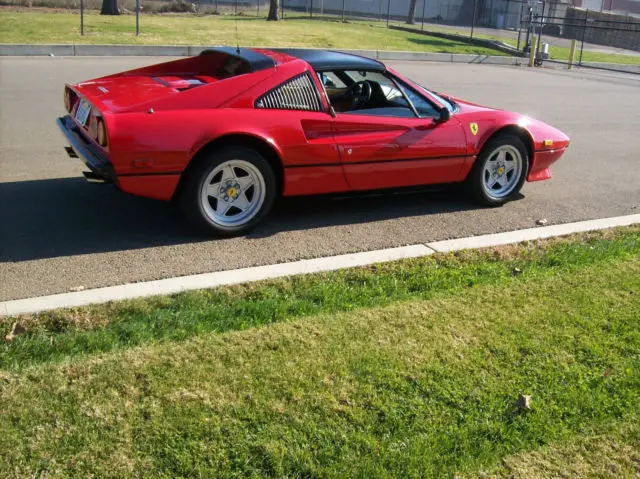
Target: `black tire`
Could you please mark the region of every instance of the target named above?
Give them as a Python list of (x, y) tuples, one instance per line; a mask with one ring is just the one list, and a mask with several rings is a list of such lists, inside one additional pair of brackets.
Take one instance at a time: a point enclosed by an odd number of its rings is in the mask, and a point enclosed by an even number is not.
[[(485, 206), (500, 206), (514, 199), (518, 196), (527, 176), (529, 168), (529, 160), (527, 148), (519, 137), (511, 134), (502, 134), (489, 140), (482, 149), (475, 162), (471, 171), (465, 181), (465, 188), (470, 199), (475, 203)], [(521, 161), (521, 166), (517, 180), (510, 191), (504, 195), (494, 196), (484, 187), (484, 172), (486, 163), (494, 156), (498, 149), (506, 146), (510, 146), (516, 149), (520, 153)]]
[[(228, 237), (246, 234), (261, 222), (271, 210), (277, 194), (277, 181), (272, 167), (261, 154), (254, 150), (237, 146), (233, 146), (212, 151), (204, 157), (199, 158), (185, 173), (185, 177), (179, 193), (178, 201), (186, 217), (199, 229), (210, 234), (221, 237)], [(253, 166), (262, 177), (264, 184), (264, 198), (260, 206), (256, 206), (253, 214), (240, 224), (223, 224), (216, 220), (215, 207), (219, 199), (206, 197), (212, 208), (207, 208), (202, 197), (204, 188), (208, 187), (207, 181), (215, 169), (231, 161), (238, 161), (245, 162)], [(238, 172), (237, 168), (231, 171)]]

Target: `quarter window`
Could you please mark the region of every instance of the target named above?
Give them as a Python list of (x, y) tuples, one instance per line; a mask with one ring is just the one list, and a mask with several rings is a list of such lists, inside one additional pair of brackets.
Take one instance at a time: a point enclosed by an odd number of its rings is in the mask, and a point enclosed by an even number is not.
[(327, 90), (332, 89), (339, 89), (346, 88), (346, 86), (342, 80), (334, 73), (330, 71), (318, 73), (318, 76), (321, 82)]
[(322, 111), (322, 105), (316, 88), (311, 77), (306, 73), (286, 81), (262, 96), (255, 103), (255, 108), (268, 109), (298, 110), (311, 111)]
[(404, 84), (401, 84), (404, 92), (411, 102), (415, 108), (417, 112), (420, 117), (438, 117), (439, 113), (431, 103), (427, 101), (424, 97), (420, 95), (416, 92), (410, 87)]

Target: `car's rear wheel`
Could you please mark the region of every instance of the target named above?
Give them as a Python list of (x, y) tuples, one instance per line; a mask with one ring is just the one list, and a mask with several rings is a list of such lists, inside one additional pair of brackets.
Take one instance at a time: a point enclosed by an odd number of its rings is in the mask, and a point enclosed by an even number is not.
[(268, 162), (256, 151), (240, 147), (232, 147), (222, 150), (217, 150), (196, 163), (186, 174), (185, 182), (181, 190), (180, 203), (187, 217), (199, 228), (219, 236), (234, 236), (246, 233), (256, 226), (268, 213), (273, 205), (276, 194), (276, 181), (274, 173)]
[(471, 198), (479, 204), (490, 206), (499, 206), (515, 198), (521, 190), (527, 175), (529, 162), (527, 149), (520, 138), (516, 136), (505, 134), (489, 140), (478, 157), (466, 181), (467, 190)]

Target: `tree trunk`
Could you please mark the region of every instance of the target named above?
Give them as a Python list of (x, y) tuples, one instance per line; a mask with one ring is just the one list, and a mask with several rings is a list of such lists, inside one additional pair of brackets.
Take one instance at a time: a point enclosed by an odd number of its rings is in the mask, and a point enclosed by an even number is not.
[(411, 0), (410, 3), (409, 10), (406, 22), (408, 24), (414, 24), (415, 22), (415, 18), (416, 6), (417, 0)]
[(117, 0), (102, 0), (101, 16), (102, 15), (118, 15), (120, 14), (117, 3)]
[(270, 0), (269, 12), (268, 14), (267, 21), (278, 21), (279, 19), (279, 0)]

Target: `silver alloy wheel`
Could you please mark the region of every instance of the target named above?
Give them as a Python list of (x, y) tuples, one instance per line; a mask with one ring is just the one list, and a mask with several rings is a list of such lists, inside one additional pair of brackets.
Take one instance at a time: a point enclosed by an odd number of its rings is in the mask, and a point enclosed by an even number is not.
[(209, 219), (217, 225), (227, 227), (234, 227), (243, 225), (249, 222), (258, 214), (265, 200), (266, 188), (264, 177), (258, 168), (251, 163), (243, 160), (229, 160), (219, 165), (212, 170), (203, 183), (201, 194), (201, 201), (202, 207)]
[(515, 146), (509, 145), (504, 145), (495, 149), (491, 154), (485, 164), (482, 175), (482, 185), (486, 193), (493, 198), (501, 199), (509, 195), (518, 184), (522, 172), (523, 164), (521, 152)]

